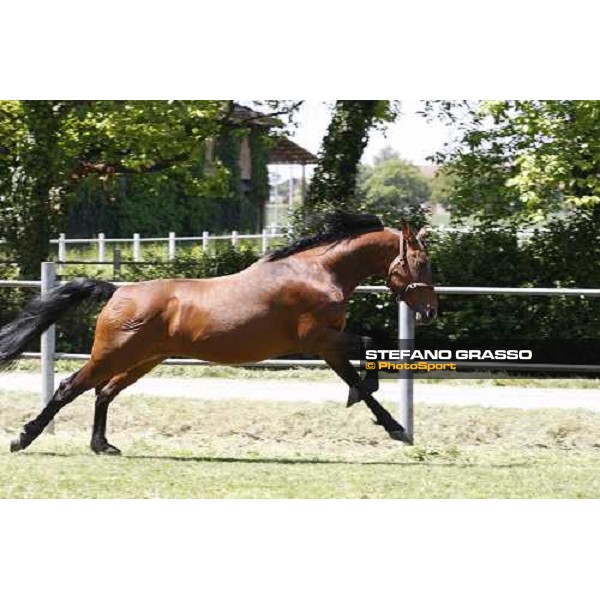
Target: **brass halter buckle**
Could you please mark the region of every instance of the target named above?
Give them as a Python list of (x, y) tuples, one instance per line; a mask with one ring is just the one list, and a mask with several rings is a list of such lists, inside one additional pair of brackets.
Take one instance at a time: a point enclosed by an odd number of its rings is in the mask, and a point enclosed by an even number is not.
[(402, 289), (398, 292), (397, 297), (399, 300), (403, 300), (406, 293), (414, 289), (422, 288), (425, 289), (429, 289), (433, 290), (435, 286), (421, 282), (413, 282), (408, 284)]

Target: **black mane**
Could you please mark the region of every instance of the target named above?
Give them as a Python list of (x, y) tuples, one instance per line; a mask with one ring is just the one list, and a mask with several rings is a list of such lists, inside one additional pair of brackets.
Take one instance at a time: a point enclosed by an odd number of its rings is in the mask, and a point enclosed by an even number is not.
[(323, 216), (323, 230), (314, 235), (302, 238), (272, 252), (267, 255), (267, 261), (275, 261), (328, 242), (332, 242), (352, 237), (364, 233), (383, 230), (383, 224), (377, 216), (370, 214), (354, 214), (341, 211), (337, 211)]

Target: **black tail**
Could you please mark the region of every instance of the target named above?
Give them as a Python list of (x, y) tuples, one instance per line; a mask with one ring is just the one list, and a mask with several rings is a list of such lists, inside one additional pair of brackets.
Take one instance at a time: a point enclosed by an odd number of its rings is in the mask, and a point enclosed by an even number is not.
[(58, 287), (43, 297), (37, 296), (15, 320), (0, 329), (0, 369), (19, 358), (30, 342), (38, 337), (60, 318), (68, 312), (87, 300), (108, 301), (118, 288), (109, 282), (87, 279), (76, 279)]

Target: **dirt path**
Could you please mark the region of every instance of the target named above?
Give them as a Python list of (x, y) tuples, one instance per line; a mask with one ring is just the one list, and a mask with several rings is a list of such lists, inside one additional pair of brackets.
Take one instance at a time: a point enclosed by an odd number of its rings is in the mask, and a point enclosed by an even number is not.
[[(319, 402), (330, 401), (345, 402), (347, 394), (345, 384), (335, 382), (306, 382), (291, 380), (259, 380), (204, 378), (156, 378), (149, 377), (141, 380), (126, 390), (123, 394), (194, 398), (206, 400), (223, 400), (227, 399)], [(583, 408), (600, 412), (600, 390), (549, 388), (525, 388), (490, 386), (427, 384), (416, 383), (415, 388), (415, 402), (433, 404), (470, 405), (511, 408)], [(9, 372), (0, 374), (0, 391), (17, 391), (39, 393), (41, 386), (41, 376), (37, 374)], [(376, 395), (378, 399), (390, 402), (398, 401), (398, 382), (385, 381)], [(56, 383), (65, 375), (57, 374)]]

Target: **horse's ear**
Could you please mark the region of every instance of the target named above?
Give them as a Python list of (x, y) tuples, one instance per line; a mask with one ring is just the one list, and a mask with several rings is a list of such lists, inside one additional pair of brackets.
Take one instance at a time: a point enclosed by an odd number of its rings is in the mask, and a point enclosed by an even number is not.
[(406, 240), (412, 240), (414, 236), (414, 235), (413, 231), (408, 222), (404, 217), (401, 221), (401, 229), (404, 236)]
[(422, 244), (426, 243), (425, 242), (425, 238), (428, 231), (428, 227), (424, 226), (418, 232), (416, 237), (418, 241)]

